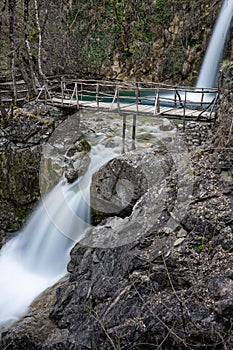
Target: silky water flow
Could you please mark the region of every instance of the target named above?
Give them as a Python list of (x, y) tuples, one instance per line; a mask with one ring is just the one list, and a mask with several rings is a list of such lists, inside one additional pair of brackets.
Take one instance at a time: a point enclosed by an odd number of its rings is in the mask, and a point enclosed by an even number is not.
[(92, 174), (105, 163), (114, 157), (116, 154), (113, 149), (106, 148), (102, 145), (93, 146), (90, 153), (91, 157), (90, 165), (85, 175), (72, 184), (68, 184), (64, 179), (49, 193), (43, 198), (35, 211), (34, 211), (24, 229), (16, 236), (4, 245), (0, 253), (0, 328), (17, 320), (24, 315), (28, 307), (35, 297), (48, 287), (52, 285), (67, 273), (67, 265), (70, 257), (69, 253), (75, 242), (79, 241), (83, 236), (85, 231), (90, 224), (90, 186)]
[(223, 4), (214, 27), (208, 46), (200, 71), (196, 85), (197, 88), (211, 88), (217, 86), (217, 79), (219, 68), (220, 63), (223, 53), (229, 31), (231, 25), (233, 13), (233, 0), (224, 0)]
[[(89, 225), (90, 207), (90, 186), (92, 174), (105, 163), (116, 155), (112, 149), (108, 149), (101, 145), (96, 145), (91, 152), (91, 162), (87, 173), (73, 184), (67, 184), (65, 180), (61, 181), (52, 191), (43, 198), (37, 209), (33, 213), (26, 226), (18, 235), (5, 244), (0, 253), (0, 328), (17, 320), (24, 315), (34, 298), (65, 275), (70, 251), (74, 244), (83, 237), (85, 231)], [(215, 87), (220, 62), (231, 23), (233, 12), (233, 0), (225, 0), (223, 4), (214, 28), (200, 72), (196, 86), (198, 88)]]

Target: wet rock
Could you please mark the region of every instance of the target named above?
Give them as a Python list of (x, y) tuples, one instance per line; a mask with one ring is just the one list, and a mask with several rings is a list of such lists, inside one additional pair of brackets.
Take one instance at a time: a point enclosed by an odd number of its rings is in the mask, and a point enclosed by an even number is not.
[(39, 167), (40, 151), (40, 147), (36, 146), (31, 148), (18, 149), (17, 147), (13, 147), (0, 154), (0, 169), (1, 173), (0, 180), (0, 196), (5, 199), (10, 200), (17, 204), (24, 204), (29, 203), (36, 200), (38, 195), (38, 175)]
[(90, 163), (90, 159), (89, 155), (84, 154), (83, 152), (72, 157), (69, 162), (68, 169), (65, 173), (65, 177), (66, 177), (69, 183), (71, 183), (75, 181), (78, 177), (83, 176), (86, 172)]
[(218, 310), (217, 310), (219, 314), (220, 315), (229, 321), (232, 319), (233, 311), (233, 298), (229, 300), (227, 300), (221, 301), (219, 304)]
[(106, 165), (101, 168), (98, 172), (93, 175), (91, 187), (91, 197), (92, 219), (93, 223), (96, 223), (109, 216), (117, 215), (123, 217), (130, 215), (133, 207), (136, 202), (149, 188), (155, 184), (159, 187), (169, 173), (171, 169), (173, 162), (171, 155), (166, 151), (159, 152), (158, 150), (144, 150), (142, 151), (130, 152), (123, 155), (112, 160)]
[(184, 242), (185, 238), (184, 237), (180, 237), (182, 238), (177, 238), (179, 239), (175, 240), (174, 245), (174, 247), (178, 246)]
[[(19, 323), (17, 321), (14, 325), (14, 328), (9, 330), (10, 337), (15, 338), (17, 333), (17, 341), (15, 341), (14, 345), (8, 343), (8, 348), (21, 349), (39, 349), (41, 342), (44, 347), (49, 346), (59, 349), (59, 344), (63, 344), (67, 338), (68, 332), (67, 330), (57, 332), (56, 328), (52, 320), (50, 320), (48, 316), (49, 308), (53, 306), (56, 300), (56, 289), (61, 285), (66, 283), (68, 278), (69, 277), (65, 276), (58, 282), (53, 286), (49, 288), (45, 291), (37, 298), (33, 302), (28, 311), (27, 317), (23, 318)], [(37, 329), (37, 334), (32, 337), (31, 335), (35, 326)], [(3, 336), (7, 331), (8, 327), (7, 326), (3, 329), (1, 329)]]
[(91, 149), (91, 146), (88, 141), (84, 140), (80, 140), (82, 141), (77, 142), (67, 151), (66, 156), (67, 169), (65, 173), (66, 179), (67, 177), (68, 182), (72, 183), (74, 181), (79, 177), (84, 175), (86, 172), (90, 163), (90, 158), (89, 153)]
[(231, 276), (230, 276), (227, 274), (223, 275), (219, 275), (212, 278), (209, 283), (208, 288), (209, 291), (213, 297), (217, 300), (224, 299), (228, 299), (233, 298), (233, 275)]
[(39, 184), (39, 169), (40, 153), (41, 149), (40, 146), (21, 148), (12, 145), (0, 153), (0, 198), (1, 202), (0, 207), (1, 212), (0, 229), (5, 232), (14, 232), (18, 230), (37, 201), (40, 195)]
[[(174, 168), (169, 172), (162, 196), (155, 184), (146, 190), (135, 203), (129, 216), (108, 218), (96, 227), (91, 227), (82, 241), (76, 244), (71, 253), (71, 261), (69, 265), (69, 279), (59, 286), (52, 304), (39, 304), (36, 312), (47, 309), (35, 323), (31, 313), (2, 335), (2, 349), (27, 350), (31, 349), (42, 350), (60, 349), (64, 350), (111, 349), (115, 348), (148, 350), (154, 347), (164, 350), (177, 349), (215, 349), (231, 348), (233, 343), (232, 326), (232, 307), (233, 255), (231, 251), (223, 249), (232, 241), (232, 193), (223, 193), (221, 174), (213, 172), (218, 161), (232, 157), (232, 150), (226, 150), (226, 143), (229, 137), (229, 128), (231, 124), (224, 113), (215, 141), (218, 146), (216, 151), (205, 148), (200, 148), (190, 154), (190, 161), (195, 178), (186, 213), (176, 226), (168, 225), (176, 204), (179, 187), (179, 175), (183, 181), (187, 173), (182, 170), (179, 174)], [(126, 157), (126, 170), (135, 177), (134, 164)], [(138, 167), (138, 173), (145, 176), (146, 186), (151, 178), (144, 175)], [(176, 247), (173, 243), (180, 238), (186, 238)], [(137, 156), (136, 170), (141, 158)], [(108, 179), (112, 193), (112, 181)], [(231, 122), (231, 112), (227, 115)], [(128, 232), (131, 239), (126, 239)], [(124, 164), (121, 157), (119, 163)], [(104, 176), (98, 179), (106, 180)], [(98, 187), (101, 193), (100, 181)]]
[(167, 119), (163, 119), (162, 125), (159, 126), (159, 129), (162, 131), (170, 131), (174, 129), (175, 127), (173, 123), (171, 123), (173, 122)]

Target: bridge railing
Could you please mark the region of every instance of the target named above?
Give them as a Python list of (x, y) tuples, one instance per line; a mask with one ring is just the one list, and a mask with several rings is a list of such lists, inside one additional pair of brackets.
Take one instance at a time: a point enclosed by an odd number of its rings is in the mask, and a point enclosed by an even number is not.
[(91, 107), (99, 109), (103, 109), (116, 110), (120, 113), (129, 112), (130, 108), (134, 107), (134, 111), (138, 114), (140, 105), (149, 106), (153, 106), (153, 115), (159, 115), (163, 107), (174, 109), (182, 109), (184, 118), (187, 110), (191, 110), (200, 111), (199, 116), (201, 117), (208, 110), (210, 118), (214, 109), (218, 95), (218, 89), (208, 88), (199, 88), (183, 86), (174, 86), (165, 84), (138, 82), (128, 82), (88, 80), (74, 80), (70, 78), (63, 77), (59, 79), (52, 77), (47, 80), (45, 87), (43, 86), (37, 98), (40, 99), (43, 94), (45, 95), (45, 100), (61, 106), (84, 107)]
[[(2, 102), (5, 106), (9, 106), (12, 105), (15, 98), (14, 93), (14, 89), (13, 82), (9, 80), (1, 79), (0, 80), (0, 96), (1, 104)], [(16, 96), (16, 101), (19, 105), (19, 103), (23, 103), (28, 100), (29, 96), (28, 95), (28, 90), (25, 82), (19, 75), (15, 77), (19, 79), (15, 81)]]

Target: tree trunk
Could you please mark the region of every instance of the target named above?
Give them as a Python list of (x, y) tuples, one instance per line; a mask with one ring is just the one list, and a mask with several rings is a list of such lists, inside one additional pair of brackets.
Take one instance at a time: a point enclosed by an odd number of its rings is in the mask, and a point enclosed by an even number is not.
[(1, 9), (0, 24), (0, 33), (2, 29), (2, 20), (3, 14), (5, 10), (6, 6), (6, 0), (5, 0)]
[(8, 115), (6, 110), (2, 102), (1, 97), (0, 95), (0, 112), (4, 120), (8, 118)]
[(10, 48), (11, 68), (11, 75), (13, 87), (13, 104), (16, 105), (17, 103), (17, 90), (15, 74), (15, 47), (14, 32), (15, 16), (15, 12), (16, 0), (9, 0), (8, 3), (9, 23), (9, 34)]
[(38, 4), (37, 0), (34, 0), (34, 4), (35, 10), (36, 21), (38, 33), (38, 68), (40, 76), (43, 78), (43, 82), (45, 81), (46, 77), (44, 73), (43, 74), (42, 65), (42, 32), (40, 24), (39, 15)]
[(25, 44), (27, 51), (28, 56), (29, 72), (30, 80), (32, 87), (33, 92), (36, 94), (38, 93), (35, 81), (35, 74), (33, 68), (33, 63), (29, 36), (30, 38), (30, 34), (29, 15), (29, 4), (30, 0), (24, 0), (24, 14), (25, 32)]

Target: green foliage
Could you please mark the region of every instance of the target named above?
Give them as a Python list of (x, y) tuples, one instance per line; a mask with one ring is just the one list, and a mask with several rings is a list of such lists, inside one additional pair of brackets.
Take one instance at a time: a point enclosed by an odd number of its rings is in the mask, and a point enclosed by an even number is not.
[(212, 252), (214, 248), (212, 244), (207, 241), (205, 237), (199, 236), (197, 238), (197, 242), (198, 243), (194, 244), (193, 248), (199, 252), (202, 252), (204, 250), (209, 252), (210, 253)]
[(36, 42), (37, 42), (39, 37), (40, 32), (36, 29), (33, 30), (33, 28), (30, 33), (29, 39), (31, 40), (29, 41)]
[(190, 175), (194, 175), (195, 173), (193, 169), (189, 167), (187, 168), (186, 169), (186, 174)]
[(164, 0), (156, 0), (156, 4), (155, 8), (157, 12), (156, 19), (156, 23), (163, 26), (164, 25), (170, 20), (171, 14), (167, 6), (166, 5), (166, 1)]
[(86, 140), (84, 139), (80, 141), (78, 149), (80, 151), (84, 151), (82, 152), (89, 153), (91, 150), (91, 146), (89, 142)]
[(224, 59), (222, 63), (223, 66), (229, 65), (231, 62), (231, 60), (229, 59)]
[[(203, 40), (205, 33), (202, 28), (207, 24), (202, 22), (207, 18), (205, 12), (205, 6), (199, 1), (158, 0), (124, 0), (68, 1), (62, 0), (58, 3), (54, 0), (39, 3), (39, 17), (42, 33), (42, 65), (45, 73), (50, 75), (75, 73), (97, 77), (110, 76), (115, 78), (118, 73), (125, 75), (129, 73), (140, 79), (144, 74), (153, 79), (179, 83), (183, 79), (195, 79), (197, 70), (200, 63), (198, 58), (203, 50)], [(23, 60), (28, 65), (29, 60), (25, 46), (26, 27), (24, 9), (24, 3), (20, 0), (16, 5), (15, 35), (17, 52), (16, 58), (17, 64), (23, 70)], [(30, 42), (33, 68), (38, 69), (38, 40), (40, 34), (37, 29), (33, 2), (28, 2), (29, 7), (28, 20), (28, 30)], [(2, 50), (0, 62), (0, 68), (9, 67), (10, 63), (9, 33), (7, 7), (2, 17), (1, 40)], [(184, 61), (190, 58), (190, 67), (184, 70)], [(197, 60), (192, 61), (196, 52), (198, 52)], [(193, 72), (191, 77), (189, 69)]]
[(98, 74), (113, 60), (115, 54), (120, 54), (123, 60), (129, 59), (132, 65), (139, 61), (146, 60), (150, 54), (153, 54), (153, 47), (151, 44), (155, 34), (158, 35), (155, 29), (155, 24), (156, 8), (150, 1), (146, 2), (141, 0), (131, 1), (117, 0), (101, 0), (94, 3), (87, 2), (82, 0), (78, 4), (74, 4), (67, 14), (67, 24), (63, 23), (63, 29), (69, 27), (69, 37), (73, 47), (77, 45), (77, 64), (83, 66), (83, 70), (90, 69)]

